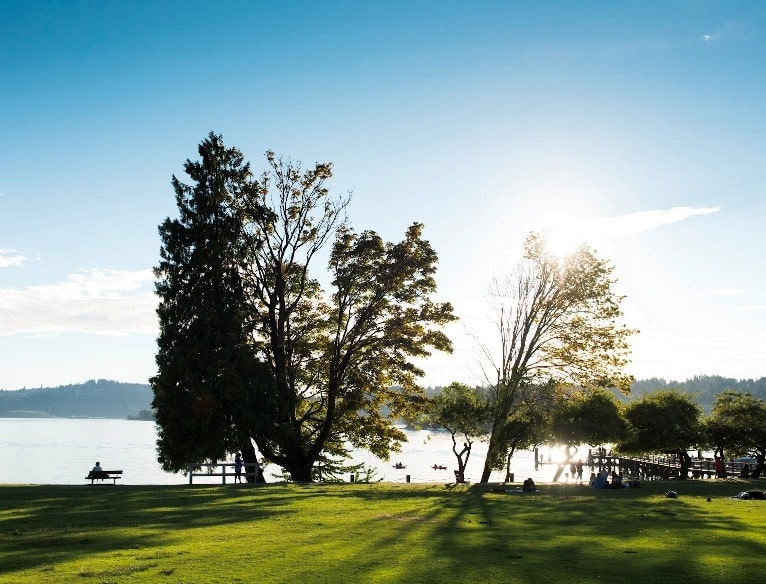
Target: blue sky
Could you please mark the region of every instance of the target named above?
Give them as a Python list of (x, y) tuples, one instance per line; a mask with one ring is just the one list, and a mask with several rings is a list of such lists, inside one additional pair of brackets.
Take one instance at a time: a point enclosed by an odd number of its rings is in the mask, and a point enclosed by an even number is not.
[(333, 161), (335, 192), (354, 191), (349, 218), (357, 229), (374, 229), (390, 240), (399, 240), (408, 224), (419, 220), (440, 256), (439, 297), (453, 302), (461, 321), (448, 329), (457, 351), (427, 361), (425, 383), (480, 382), (479, 350), (472, 336), (492, 340), (486, 296), (492, 279), (512, 270), (528, 230), (546, 228), (557, 242), (585, 239), (615, 265), (628, 325), (643, 331), (633, 340), (632, 374), (682, 380), (700, 373), (744, 378), (766, 376), (766, 277), (762, 265), (766, 236), (766, 145), (766, 5), (759, 1), (577, 2), (97, 2), (31, 2), (0, 1), (0, 389), (77, 383), (94, 377), (144, 382), (153, 374), (157, 328), (151, 271), (159, 257), (158, 223), (176, 212), (170, 180), (211, 129), (242, 150), (260, 172), (267, 148), (305, 164)]

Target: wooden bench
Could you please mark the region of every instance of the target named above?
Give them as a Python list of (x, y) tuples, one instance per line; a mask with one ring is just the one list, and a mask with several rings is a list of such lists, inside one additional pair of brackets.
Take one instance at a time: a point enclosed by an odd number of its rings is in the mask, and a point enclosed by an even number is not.
[(91, 480), (91, 484), (93, 484), (98, 480), (102, 482), (106, 480), (113, 480), (113, 484), (116, 485), (116, 480), (120, 479), (123, 472), (123, 470), (104, 470), (100, 471), (90, 471), (85, 480)]

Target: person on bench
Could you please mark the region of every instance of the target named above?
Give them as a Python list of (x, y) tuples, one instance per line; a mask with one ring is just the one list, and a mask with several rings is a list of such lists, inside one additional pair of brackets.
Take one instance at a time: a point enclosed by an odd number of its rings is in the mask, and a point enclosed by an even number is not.
[(94, 479), (95, 478), (102, 479), (107, 478), (106, 474), (101, 466), (99, 461), (97, 461), (91, 472)]

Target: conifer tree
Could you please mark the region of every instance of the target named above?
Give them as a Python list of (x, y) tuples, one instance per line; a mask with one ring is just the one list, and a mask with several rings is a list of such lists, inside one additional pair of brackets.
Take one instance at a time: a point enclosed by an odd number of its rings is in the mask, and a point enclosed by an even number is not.
[(223, 459), (227, 454), (241, 449), (246, 462), (255, 462), (255, 452), (247, 430), (247, 417), (255, 409), (253, 384), (257, 378), (258, 365), (250, 341), (247, 306), (241, 276), (246, 251), (241, 243), (242, 217), (236, 203), (251, 186), (251, 172), (238, 149), (225, 147), (220, 135), (211, 132), (199, 146), (200, 161), (187, 160), (184, 167), (193, 184), (186, 185), (173, 175), (172, 181), (179, 213), (178, 219), (166, 219), (159, 228), (162, 241), (161, 260), (156, 268), (160, 329), (156, 359), (159, 372), (151, 380), (159, 430), (158, 447), (159, 460), (166, 470), (177, 471), (186, 463)]

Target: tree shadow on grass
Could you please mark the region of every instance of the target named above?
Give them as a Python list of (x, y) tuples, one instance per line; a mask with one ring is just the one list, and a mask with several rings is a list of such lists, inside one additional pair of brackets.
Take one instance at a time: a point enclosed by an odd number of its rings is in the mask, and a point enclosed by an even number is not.
[[(488, 576), (506, 574), (506, 580), (522, 582), (548, 581), (589, 582), (618, 581), (707, 583), (745, 581), (756, 578), (766, 566), (763, 559), (766, 546), (750, 521), (744, 521), (725, 498), (709, 502), (701, 495), (668, 500), (661, 491), (629, 491), (596, 492), (580, 489), (569, 493), (585, 493), (585, 496), (563, 496), (558, 488), (538, 495), (496, 493), (478, 489), (455, 516), (450, 531), (436, 534), (438, 541), (433, 550), (456, 549), (461, 560), (451, 566), (466, 578), (481, 572)], [(477, 538), (466, 525), (466, 513), (481, 514), (481, 533)], [(752, 508), (766, 518), (766, 506)], [(465, 563), (474, 563), (473, 569)]]
[[(268, 494), (262, 489), (245, 486), (229, 488), (209, 487), (53, 486), (0, 487), (0, 573), (8, 573), (14, 569), (27, 569), (46, 566), (92, 554), (97, 554), (120, 550), (159, 547), (175, 540), (184, 529), (210, 527), (269, 519), (280, 514), (290, 513), (287, 500)], [(265, 499), (269, 505), (261, 504)]]
[[(733, 486), (684, 485), (680, 499), (664, 499), (665, 485), (634, 491), (614, 492), (544, 486), (542, 494), (526, 495), (492, 491), (486, 486), (345, 484), (321, 485), (104, 487), (0, 487), (0, 572), (11, 575), (14, 570), (44, 569), (59, 562), (129, 550), (138, 567), (161, 573), (163, 554), (198, 553), (183, 543), (183, 539), (227, 533), (219, 527), (244, 523), (243, 530), (257, 529), (259, 537), (248, 540), (247, 554), (260, 558), (260, 566), (275, 573), (288, 564), (296, 576), (311, 581), (427, 582), (463, 581), (546, 582), (591, 582), (616, 581), (712, 583), (757, 580), (765, 568), (766, 545), (754, 527), (766, 521), (766, 502), (729, 500), (726, 494)], [(709, 504), (705, 498), (709, 491), (715, 497)], [(282, 537), (281, 544), (270, 538)]]
[[(703, 495), (685, 495), (680, 499), (666, 499), (660, 490), (666, 486), (632, 493), (553, 488), (541, 494), (512, 494), (480, 487), (459, 490), (440, 487), (412, 490), (404, 488), (379, 493), (373, 490), (344, 491), (343, 496), (357, 497), (376, 509), (384, 496), (392, 511), (363, 519), (356, 528), (364, 541), (349, 558), (361, 580), (424, 582), (467, 581), (546, 582), (550, 581), (585, 582), (619, 581), (716, 583), (755, 580), (766, 567), (766, 545), (750, 521), (745, 521), (725, 498), (708, 503)], [(766, 501), (751, 510), (766, 519)], [(702, 493), (708, 486), (694, 487)]]

